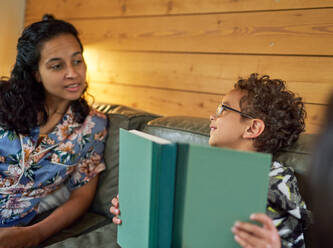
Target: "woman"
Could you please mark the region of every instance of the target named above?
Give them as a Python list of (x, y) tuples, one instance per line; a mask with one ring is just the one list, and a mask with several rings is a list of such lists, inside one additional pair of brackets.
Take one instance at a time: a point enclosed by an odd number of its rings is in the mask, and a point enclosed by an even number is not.
[[(45, 16), (43, 21), (34, 23), (25, 29), (18, 41), (16, 62), (8, 81), (2, 81), (0, 85), (0, 225), (0, 244), (5, 247), (33, 247), (70, 224), (87, 210), (93, 198), (96, 188), (99, 173), (106, 168), (102, 159), (106, 134), (106, 117), (90, 108), (84, 98), (84, 93), (87, 87), (86, 80), (86, 65), (82, 54), (83, 48), (78, 36), (77, 30), (70, 24), (60, 20), (56, 20), (51, 16)], [(56, 208), (48, 217), (38, 223), (28, 226), (37, 214)]]

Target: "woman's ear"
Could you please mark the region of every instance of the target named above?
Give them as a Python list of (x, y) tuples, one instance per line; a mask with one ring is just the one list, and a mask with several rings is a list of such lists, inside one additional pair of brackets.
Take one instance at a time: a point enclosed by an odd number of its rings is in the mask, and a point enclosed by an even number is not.
[(261, 135), (265, 128), (265, 124), (263, 120), (259, 119), (250, 119), (249, 122), (249, 124), (246, 129), (244, 133), (243, 134), (243, 138), (252, 139), (256, 138)]

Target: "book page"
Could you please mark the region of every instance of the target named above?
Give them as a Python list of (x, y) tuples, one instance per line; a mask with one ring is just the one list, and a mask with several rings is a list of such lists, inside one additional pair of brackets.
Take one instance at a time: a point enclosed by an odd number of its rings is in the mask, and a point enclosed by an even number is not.
[(172, 144), (172, 142), (163, 138), (149, 134), (146, 133), (141, 131), (135, 130), (130, 130), (129, 132), (139, 136), (147, 139), (159, 144)]

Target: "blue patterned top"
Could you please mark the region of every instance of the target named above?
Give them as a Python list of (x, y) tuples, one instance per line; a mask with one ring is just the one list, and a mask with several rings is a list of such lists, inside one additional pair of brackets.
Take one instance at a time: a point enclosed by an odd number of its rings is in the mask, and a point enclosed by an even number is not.
[(0, 227), (9, 226), (23, 226), (28, 224), (35, 216), (41, 199), (52, 193), (64, 185), (71, 191), (87, 183), (99, 173), (105, 169), (103, 157), (104, 145), (107, 133), (107, 120), (105, 115), (93, 109), (92, 109), (82, 124), (75, 122), (71, 107), (69, 107), (62, 119), (50, 133), (42, 139), (40, 143), (38, 142), (39, 134), (39, 127), (32, 130), (30, 135), (17, 135), (16, 132), (6, 130), (0, 127)]

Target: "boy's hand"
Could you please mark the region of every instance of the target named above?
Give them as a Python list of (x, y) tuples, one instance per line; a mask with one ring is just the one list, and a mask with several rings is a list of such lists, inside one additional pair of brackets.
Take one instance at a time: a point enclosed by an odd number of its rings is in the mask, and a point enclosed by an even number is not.
[(234, 237), (237, 243), (239, 243), (242, 247), (251, 248), (281, 248), (281, 243), (279, 235), (277, 230), (272, 221), (270, 217), (265, 214), (260, 213), (251, 215), (250, 219), (263, 224), (263, 226), (261, 227), (257, 225), (249, 223), (243, 222), (236, 222), (232, 229), (235, 236)]
[(119, 195), (116, 196), (118, 197), (113, 198), (111, 202), (112, 204), (111, 209), (110, 207), (110, 212), (115, 215), (112, 220), (114, 224), (118, 224), (117, 225), (122, 223), (121, 219), (118, 218), (119, 214), (120, 214), (119, 205)]

